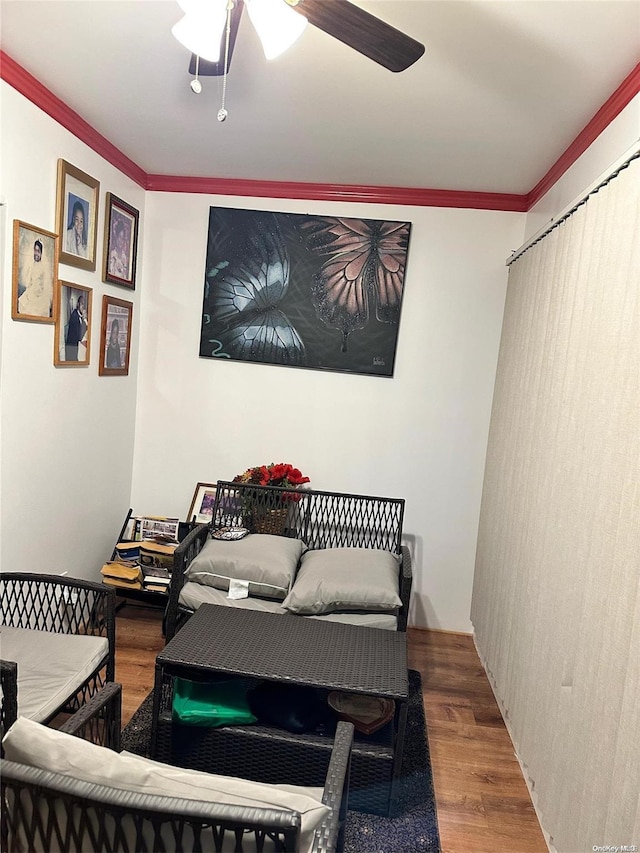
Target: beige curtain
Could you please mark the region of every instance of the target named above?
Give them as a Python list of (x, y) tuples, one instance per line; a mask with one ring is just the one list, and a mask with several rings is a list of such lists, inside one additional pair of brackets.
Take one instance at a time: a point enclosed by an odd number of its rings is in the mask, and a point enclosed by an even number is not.
[(579, 853), (607, 845), (640, 845), (640, 161), (637, 157), (511, 265), (488, 448), (471, 614), (479, 652), (485, 664), (531, 787), (541, 821), (553, 847), (562, 853)]

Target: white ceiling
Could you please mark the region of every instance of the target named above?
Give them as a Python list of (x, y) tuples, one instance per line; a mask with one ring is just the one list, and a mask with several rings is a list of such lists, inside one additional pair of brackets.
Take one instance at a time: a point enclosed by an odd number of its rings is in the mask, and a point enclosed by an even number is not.
[(357, 4), (427, 45), (425, 55), (411, 68), (395, 75), (310, 25), (297, 45), (279, 59), (267, 64), (246, 11), (242, 18), (227, 85), (228, 120), (217, 122), (222, 90), (221, 78), (203, 78), (203, 93), (195, 96), (189, 88), (188, 55), (169, 32), (182, 13), (174, 0), (1, 0), (1, 47), (149, 174), (518, 193), (530, 191), (640, 60), (640, 0), (357, 0)]

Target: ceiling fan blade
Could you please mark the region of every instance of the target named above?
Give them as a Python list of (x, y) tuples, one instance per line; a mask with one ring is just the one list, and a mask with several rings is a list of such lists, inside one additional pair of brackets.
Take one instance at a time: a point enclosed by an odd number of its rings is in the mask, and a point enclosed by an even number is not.
[(355, 5), (347, 0), (285, 0), (293, 9), (303, 15), (313, 25), (344, 43), (393, 72), (403, 71), (414, 63), (423, 55), (425, 48), (421, 43)]
[[(220, 76), (224, 74), (225, 66), (225, 55), (226, 25), (222, 37), (220, 55), (220, 59), (216, 62), (207, 61), (200, 57), (198, 67), (198, 76)], [(229, 47), (228, 64), (230, 64), (237, 35), (238, 29), (244, 6), (242, 2), (236, 2), (231, 10), (229, 41)], [(196, 75), (196, 55), (192, 53), (189, 68), (189, 74)]]

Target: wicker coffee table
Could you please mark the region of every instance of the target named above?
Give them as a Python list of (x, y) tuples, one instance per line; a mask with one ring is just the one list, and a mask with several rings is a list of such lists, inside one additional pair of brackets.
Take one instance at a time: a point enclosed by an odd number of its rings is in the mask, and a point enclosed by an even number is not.
[(262, 724), (214, 728), (182, 725), (171, 720), (174, 676), (195, 680), (206, 680), (207, 674), (233, 674), (261, 681), (281, 682), (393, 699), (397, 709), (392, 721), (372, 736), (357, 735), (353, 745), (349, 808), (386, 815), (397, 812), (398, 779), (402, 756), (408, 697), (406, 634), (293, 616), (274, 614), (203, 604), (157, 657), (156, 662), (151, 750), (152, 757), (172, 764), (263, 781), (307, 785), (321, 785), (327, 769), (333, 738), (315, 733), (297, 734)]

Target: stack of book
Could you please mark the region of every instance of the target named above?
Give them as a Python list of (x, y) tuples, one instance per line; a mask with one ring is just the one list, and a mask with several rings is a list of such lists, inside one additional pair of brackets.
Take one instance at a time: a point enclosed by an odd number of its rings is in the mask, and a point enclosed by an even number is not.
[(157, 567), (144, 565), (140, 567), (142, 574), (142, 588), (147, 591), (153, 592), (168, 593), (169, 584), (171, 579), (169, 570)]
[(126, 539), (117, 543), (113, 555), (114, 559), (104, 564), (101, 570), (103, 582), (123, 589), (140, 590), (168, 594), (174, 560), (174, 552), (178, 545), (178, 541), (168, 541), (169, 536), (178, 531), (173, 529), (173, 519), (156, 519), (144, 518), (142, 522), (149, 522), (145, 533), (148, 538), (136, 541)]
[(143, 589), (143, 576), (140, 567), (137, 562), (116, 560), (106, 562), (101, 569), (101, 573), (103, 577), (103, 583), (118, 587), (133, 589)]
[(139, 560), (143, 578), (142, 583), (145, 590), (157, 592), (168, 592), (168, 587), (170, 582), (174, 559), (174, 552), (178, 543), (167, 543), (148, 540), (140, 542), (140, 555)]
[(140, 554), (140, 543), (131, 541), (121, 541), (116, 544), (115, 549), (115, 554), (116, 560), (125, 563), (129, 562), (138, 563)]
[(144, 540), (139, 543), (139, 562), (142, 567), (152, 567), (164, 569), (169, 573), (173, 566), (175, 549), (177, 548), (178, 543), (168, 543), (150, 540)]

